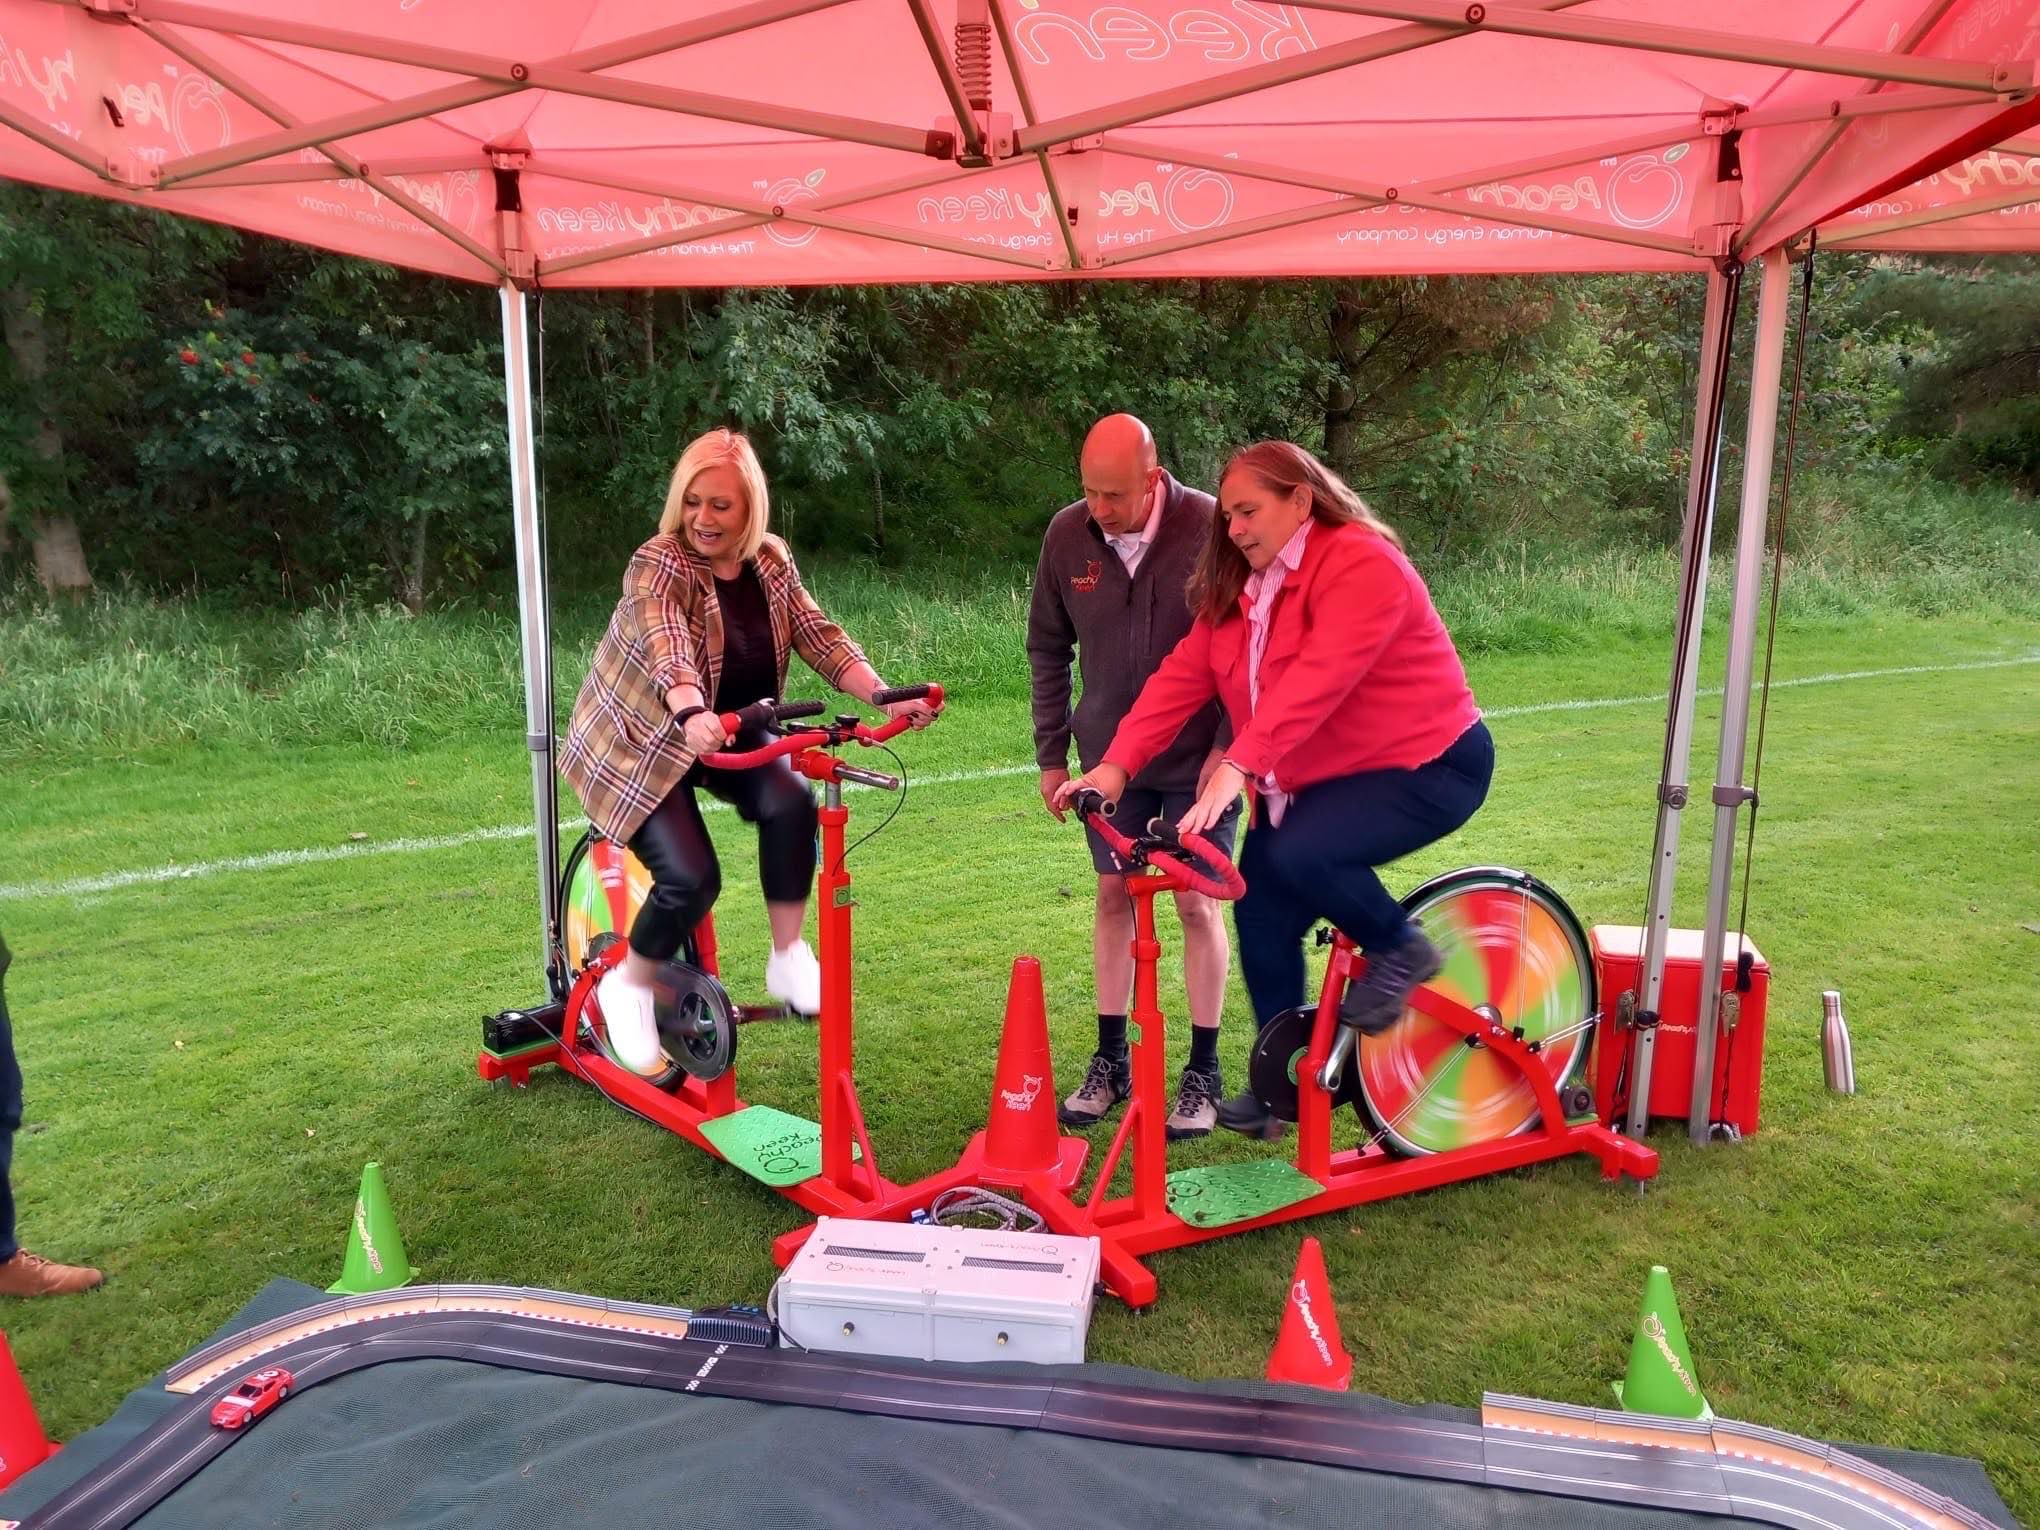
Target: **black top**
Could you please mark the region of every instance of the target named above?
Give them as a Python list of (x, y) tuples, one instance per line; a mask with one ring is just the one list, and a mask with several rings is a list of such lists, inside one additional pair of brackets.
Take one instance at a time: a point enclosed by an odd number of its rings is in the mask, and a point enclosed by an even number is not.
[(723, 622), (723, 655), (714, 704), (715, 711), (726, 713), (775, 695), (777, 684), (777, 661), (766, 595), (754, 564), (747, 561), (734, 579), (713, 578)]

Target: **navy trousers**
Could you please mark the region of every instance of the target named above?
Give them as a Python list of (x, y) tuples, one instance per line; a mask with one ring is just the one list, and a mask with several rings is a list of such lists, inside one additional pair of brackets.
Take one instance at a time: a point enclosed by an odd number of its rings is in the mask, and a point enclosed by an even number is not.
[(1407, 921), (1398, 899), (1385, 888), (1376, 869), (1440, 839), (1465, 824), (1486, 799), (1494, 767), (1493, 740), (1484, 723), (1477, 722), (1436, 759), (1417, 768), (1369, 771), (1325, 781), (1297, 793), (1277, 828), (1258, 816), (1247, 836), (1239, 867), (1248, 887), (1234, 910), (1240, 966), (1257, 1025), (1307, 1001), (1306, 968), (1302, 939), (1317, 921), (1328, 920), (1366, 951), (1382, 950), (1400, 938)]
[(0, 943), (0, 1263), (11, 1259), (18, 1250), (15, 1228), (15, 1208), (11, 1188), (11, 1162), (14, 1137), (22, 1122), (23, 1082), (14, 1048), (4, 989), (5, 947)]

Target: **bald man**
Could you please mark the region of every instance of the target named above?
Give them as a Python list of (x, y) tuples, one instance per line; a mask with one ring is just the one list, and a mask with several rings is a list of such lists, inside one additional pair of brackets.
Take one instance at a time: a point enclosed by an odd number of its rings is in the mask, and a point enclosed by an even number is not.
[[(1116, 413), (1095, 423), (1079, 457), (1084, 498), (1060, 510), (1047, 529), (1033, 587), (1027, 643), (1032, 675), (1033, 719), (1042, 797), (1052, 813), (1055, 790), (1069, 779), (1069, 748), (1074, 738), (1082, 770), (1095, 766), (1147, 679), (1192, 625), (1187, 589), (1217, 515), (1212, 496), (1179, 484), (1159, 463), (1153, 434), (1134, 416)], [(1132, 1091), (1126, 1029), (1133, 970), (1134, 913), (1118, 858), (1086, 825), (1097, 882), (1094, 924), (1094, 966), (1098, 1011), (1098, 1047), (1078, 1088), (1060, 1103), (1063, 1123), (1086, 1128), (1106, 1118)], [(1216, 903), (1198, 894), (1174, 895), (1183, 933), (1184, 974), (1192, 1022), (1190, 1055), (1166, 1129), (1171, 1140), (1205, 1136), (1212, 1129), (1223, 1092), (1216, 1046), (1230, 955), (1226, 926)], [(1216, 700), (1190, 719), (1172, 746), (1131, 781), (1118, 806), (1120, 822), (1142, 826), (1157, 814), (1172, 822), (1192, 803), (1230, 738)], [(1231, 854), (1238, 805), (1206, 836)], [(1081, 697), (1071, 709), (1073, 659), (1081, 677)]]

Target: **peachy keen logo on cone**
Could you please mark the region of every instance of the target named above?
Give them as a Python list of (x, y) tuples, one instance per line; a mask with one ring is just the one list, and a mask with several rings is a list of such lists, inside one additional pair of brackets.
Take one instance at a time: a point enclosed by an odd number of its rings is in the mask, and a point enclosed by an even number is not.
[(373, 1272), (379, 1276), (383, 1273), (384, 1267), (367, 1224), (367, 1214), (365, 1202), (358, 1197), (355, 1210), (355, 1230), (365, 1257)]
[(1027, 1111), (1040, 1093), (1043, 1081), (1041, 1076), (1033, 1074), (1024, 1074), (1022, 1082), (1023, 1087), (1019, 1090), (1000, 1090), (1001, 1101), (1008, 1110)]
[(1666, 1364), (1689, 1396), (1699, 1397), (1699, 1390), (1695, 1381), (1670, 1344), (1661, 1318), (1655, 1312), (1644, 1316), (1641, 1327), (1645, 1336), (1652, 1341)]
[(1291, 1297), (1313, 1345), (1323, 1363), (1329, 1367), (1334, 1365), (1334, 1357), (1312, 1310), (1311, 1295), (1306, 1281), (1298, 1278), (1292, 1286)]

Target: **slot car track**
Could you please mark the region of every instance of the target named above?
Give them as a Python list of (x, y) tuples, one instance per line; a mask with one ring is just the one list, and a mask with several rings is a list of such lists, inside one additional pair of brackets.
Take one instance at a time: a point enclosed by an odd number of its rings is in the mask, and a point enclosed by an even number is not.
[(167, 1388), (192, 1400), (138, 1438), (127, 1453), (84, 1477), (20, 1522), (26, 1527), (113, 1530), (133, 1523), (243, 1436), (210, 1425), (211, 1408), (255, 1363), (291, 1368), (294, 1394), (349, 1372), (407, 1359), (453, 1359), (557, 1376), (775, 1404), (958, 1424), (1040, 1430), (1112, 1442), (1293, 1460), (1338, 1468), (1745, 1519), (1806, 1530), (1889, 1530), (1893, 1527), (1974, 1530), (1991, 1524), (1961, 1504), (1824, 1443), (1720, 1420), (1693, 1423), (1489, 1395), (1480, 1424), (1428, 1419), (1299, 1398), (1232, 1397), (1061, 1377), (973, 1376), (967, 1368), (768, 1347), (769, 1325), (737, 1308), (704, 1313), (516, 1288), (441, 1285), (326, 1302), (215, 1342), (175, 1366)]

